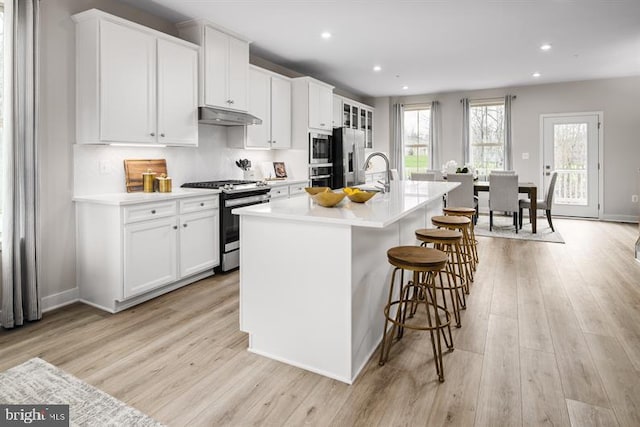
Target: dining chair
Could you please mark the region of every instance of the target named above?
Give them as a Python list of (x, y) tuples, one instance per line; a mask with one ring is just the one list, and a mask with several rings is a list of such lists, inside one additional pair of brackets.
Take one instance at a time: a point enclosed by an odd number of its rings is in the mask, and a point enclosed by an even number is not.
[(514, 175), (517, 173), (513, 170), (494, 170), (490, 171), (490, 174), (494, 174), (509, 175)]
[(433, 179), (436, 181), (443, 181), (443, 174), (441, 170), (438, 170), (435, 169), (431, 170), (427, 170), (424, 172), (429, 173), (433, 173), (435, 178)]
[(452, 182), (459, 182), (462, 184), (447, 193), (447, 207), (457, 207), (474, 208), (477, 212), (478, 201), (476, 197), (474, 197), (473, 180), (473, 175), (468, 173), (467, 174), (449, 173), (447, 176), (447, 181)]
[(513, 213), (513, 223), (516, 233), (518, 233), (518, 217), (519, 211), (518, 188), (518, 175), (512, 174), (495, 174), (491, 173), (489, 177), (489, 199), (490, 221), (490, 231), (492, 231), (493, 223), (493, 211), (504, 211)]
[[(555, 190), (555, 187), (557, 179), (557, 172), (554, 171), (551, 176), (551, 180), (544, 199), (537, 199), (537, 210), (545, 210), (547, 220), (552, 231), (555, 232), (555, 230), (552, 221), (551, 212)], [(531, 211), (531, 199), (519, 199), (519, 227), (522, 228), (522, 221), (523, 209), (528, 209), (530, 221), (531, 221), (532, 216), (538, 213)]]
[(414, 173), (416, 172), (412, 173), (410, 179), (414, 181), (435, 181), (435, 174), (430, 172), (422, 173)]

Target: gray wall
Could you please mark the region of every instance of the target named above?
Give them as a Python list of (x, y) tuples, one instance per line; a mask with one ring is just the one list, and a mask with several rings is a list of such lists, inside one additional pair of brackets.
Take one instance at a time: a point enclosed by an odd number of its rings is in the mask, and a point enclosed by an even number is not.
[[(380, 130), (376, 135), (376, 147), (387, 152), (389, 138), (383, 138), (382, 132), (389, 130), (389, 114), (380, 114), (379, 106), (400, 102), (407, 104), (440, 101), (442, 110), (442, 162), (453, 159), (462, 164), (461, 108), (460, 99), (466, 97), (478, 99), (504, 96), (510, 94), (518, 96), (512, 107), (513, 118), (512, 127), (514, 166), (523, 181), (532, 181), (540, 185), (541, 179), (540, 114), (602, 111), (604, 115), (603, 124), (603, 139), (604, 157), (601, 161), (604, 182), (602, 206), (603, 219), (628, 221), (637, 220), (638, 204), (631, 202), (631, 195), (639, 192), (637, 178), (640, 165), (640, 109), (637, 104), (640, 94), (640, 76), (630, 77), (537, 85), (476, 91), (435, 94), (394, 98), (377, 98), (376, 103), (376, 129)], [(523, 160), (521, 153), (529, 153), (529, 160)]]

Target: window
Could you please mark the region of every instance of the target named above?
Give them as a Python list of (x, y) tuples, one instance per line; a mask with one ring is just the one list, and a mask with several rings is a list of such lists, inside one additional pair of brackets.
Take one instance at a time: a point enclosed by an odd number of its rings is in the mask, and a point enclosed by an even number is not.
[(477, 171), (479, 177), (486, 178), (492, 170), (504, 170), (505, 160), (504, 119), (505, 114), (504, 101), (475, 103), (473, 101), (470, 105), (469, 118), (469, 124), (470, 162)]
[(424, 172), (430, 168), (429, 143), (430, 138), (429, 134), (430, 130), (431, 110), (427, 107), (422, 107), (413, 109), (405, 108), (404, 115), (404, 177), (409, 178), (413, 172)]

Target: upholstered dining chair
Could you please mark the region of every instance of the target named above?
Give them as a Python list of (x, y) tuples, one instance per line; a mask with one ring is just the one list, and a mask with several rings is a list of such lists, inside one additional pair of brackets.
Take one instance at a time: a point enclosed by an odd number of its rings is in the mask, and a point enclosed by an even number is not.
[(429, 173), (433, 173), (435, 178), (433, 179), (436, 181), (443, 181), (443, 175), (442, 171), (434, 169), (430, 170), (427, 170), (424, 172)]
[(452, 182), (459, 182), (462, 184), (447, 193), (447, 207), (460, 207), (473, 208), (477, 210), (478, 201), (476, 197), (474, 197), (473, 180), (473, 175), (468, 173), (467, 174), (449, 173), (447, 176), (447, 181)]
[[(555, 190), (555, 187), (557, 179), (557, 172), (554, 171), (551, 176), (551, 180), (544, 199), (537, 199), (537, 210), (544, 210), (546, 214), (547, 220), (552, 231), (555, 232), (552, 221), (551, 212)], [(532, 216), (538, 214), (531, 210), (531, 199), (519, 199), (519, 227), (522, 228), (522, 222), (523, 209), (528, 209), (530, 221), (531, 221)]]
[(435, 181), (435, 174), (430, 172), (422, 173), (415, 173), (415, 172), (411, 174), (411, 178), (409, 179), (416, 181)]
[(516, 233), (518, 233), (518, 216), (519, 212), (518, 189), (518, 175), (512, 174), (495, 174), (491, 173), (489, 177), (489, 199), (490, 221), (490, 231), (492, 230), (493, 224), (493, 212), (498, 211), (513, 212), (513, 223)]
[(516, 171), (512, 170), (493, 170), (489, 173), (491, 174), (495, 174), (510, 175), (515, 175), (516, 173)]

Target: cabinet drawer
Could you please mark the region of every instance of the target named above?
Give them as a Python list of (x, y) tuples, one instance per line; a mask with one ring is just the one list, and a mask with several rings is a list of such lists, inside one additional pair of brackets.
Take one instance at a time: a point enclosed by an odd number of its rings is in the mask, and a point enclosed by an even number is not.
[(129, 206), (124, 208), (124, 223), (126, 224), (134, 222), (176, 215), (176, 202), (173, 201), (165, 202), (151, 203)]
[(289, 195), (288, 186), (276, 186), (278, 187), (273, 187), (270, 192), (270, 195), (272, 199), (288, 197)]
[(305, 193), (305, 188), (306, 186), (303, 182), (302, 184), (298, 184), (290, 185), (289, 188), (289, 196), (291, 197), (296, 195)]
[(181, 214), (200, 211), (210, 209), (214, 209), (219, 207), (218, 195), (214, 196), (210, 196), (194, 198), (184, 199), (186, 200), (180, 200), (180, 212)]

